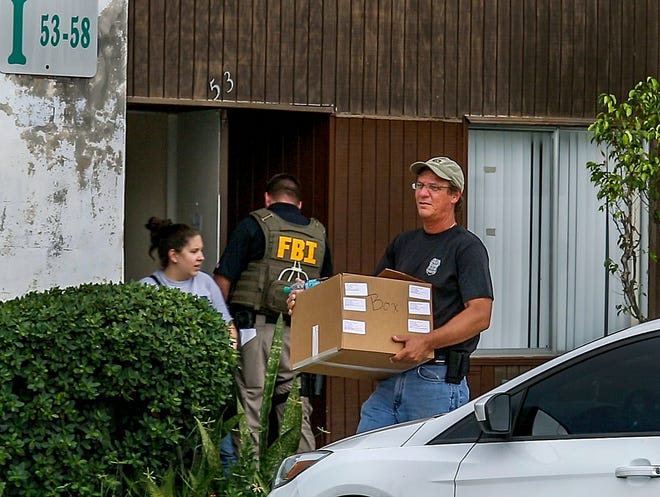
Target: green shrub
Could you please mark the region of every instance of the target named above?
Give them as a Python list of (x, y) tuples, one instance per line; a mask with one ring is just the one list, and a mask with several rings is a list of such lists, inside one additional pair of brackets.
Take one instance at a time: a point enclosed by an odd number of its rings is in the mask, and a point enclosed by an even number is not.
[(206, 301), (174, 289), (131, 283), (90, 285), (31, 294), (0, 304), (0, 496), (100, 496), (127, 492), (120, 486), (144, 473), (164, 474), (177, 455), (185, 459), (192, 448), (185, 445), (196, 419), (217, 419), (233, 396), (232, 372), (236, 366), (236, 355), (229, 343), (227, 328), (220, 314)]
[[(173, 469), (160, 479), (148, 475), (135, 485), (143, 482), (146, 488), (145, 497), (253, 497), (267, 494), (270, 489), (270, 484), (281, 461), (296, 452), (299, 444), (301, 428), (302, 414), (299, 391), (295, 381), (286, 404), (283, 422), (277, 438), (272, 445), (260, 444), (260, 452), (256, 453), (244, 413), (239, 405), (239, 413), (226, 424), (221, 420), (205, 425), (198, 422), (193, 436), (197, 449), (191, 464), (187, 465), (182, 461), (177, 470)], [(233, 427), (239, 430), (241, 442), (241, 448), (237, 463), (232, 468), (230, 474), (226, 475), (221, 465), (217, 448), (223, 436)], [(268, 361), (266, 379), (264, 389), (264, 399), (270, 399), (273, 393), (277, 375), (282, 344), (283, 321), (281, 315), (277, 323)], [(261, 407), (260, 420), (260, 440), (268, 440), (269, 415), (272, 407), (270, 402), (264, 402)]]

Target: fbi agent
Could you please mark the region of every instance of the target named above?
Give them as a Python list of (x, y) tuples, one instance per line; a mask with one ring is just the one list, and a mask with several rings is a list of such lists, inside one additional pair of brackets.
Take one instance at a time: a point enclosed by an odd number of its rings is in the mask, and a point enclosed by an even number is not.
[[(240, 331), (240, 368), (236, 376), (240, 400), (245, 410), (247, 420), (257, 451), (259, 446), (259, 421), (268, 357), (278, 316), (282, 313), (285, 320), (281, 357), (271, 409), (276, 415), (269, 428), (269, 445), (277, 437), (285, 403), (291, 388), (294, 375), (291, 369), (289, 356), (290, 342), (290, 331), (284, 287), (290, 285), (296, 278), (309, 279), (331, 276), (333, 269), (325, 228), (318, 220), (303, 216), (300, 184), (294, 176), (282, 173), (276, 175), (267, 182), (264, 198), (265, 208), (256, 210), (240, 222), (230, 237), (227, 246), (214, 271), (214, 277), (229, 303), (236, 325)], [(303, 398), (303, 429), (299, 451), (314, 450), (314, 441), (308, 421), (311, 408)], [(307, 375), (303, 375), (302, 396), (308, 396), (313, 383)]]

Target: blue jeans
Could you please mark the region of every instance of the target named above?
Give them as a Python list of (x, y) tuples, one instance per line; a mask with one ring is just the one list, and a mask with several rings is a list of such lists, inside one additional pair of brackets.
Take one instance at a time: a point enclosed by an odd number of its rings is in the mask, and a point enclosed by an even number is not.
[(469, 389), (465, 378), (458, 384), (445, 383), (445, 378), (447, 370), (447, 365), (424, 364), (381, 381), (374, 392), (362, 405), (360, 422), (357, 429), (358, 433), (399, 423), (428, 417), (448, 412), (466, 403), (469, 399)]
[(229, 477), (231, 473), (231, 469), (237, 462), (237, 457), (234, 450), (232, 437), (231, 432), (222, 438), (220, 448), (220, 453), (221, 463), (223, 467), (224, 471), (225, 477)]

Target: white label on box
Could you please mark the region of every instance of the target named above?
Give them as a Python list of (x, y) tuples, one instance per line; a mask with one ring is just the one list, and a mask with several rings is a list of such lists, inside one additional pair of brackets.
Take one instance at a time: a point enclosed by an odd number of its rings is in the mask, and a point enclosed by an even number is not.
[(313, 357), (318, 355), (319, 351), (319, 326), (317, 325), (313, 325), (312, 328), (312, 355)]
[(430, 333), (431, 329), (430, 322), (428, 321), (422, 320), (408, 319), (408, 331), (415, 333)]
[(361, 296), (366, 297), (368, 294), (368, 287), (367, 283), (353, 282), (345, 282), (344, 285), (344, 294), (347, 296)]
[(431, 289), (427, 287), (413, 284), (409, 285), (409, 297), (418, 299), (423, 300), (430, 300), (431, 296)]
[(366, 312), (366, 299), (363, 298), (345, 297), (343, 299), (343, 310)]
[(408, 301), (408, 313), (418, 315), (427, 315), (427, 316), (431, 314), (431, 309), (430, 302)]
[(364, 321), (348, 320), (344, 319), (343, 322), (343, 326), (342, 330), (344, 333), (361, 334), (366, 334), (366, 324)]

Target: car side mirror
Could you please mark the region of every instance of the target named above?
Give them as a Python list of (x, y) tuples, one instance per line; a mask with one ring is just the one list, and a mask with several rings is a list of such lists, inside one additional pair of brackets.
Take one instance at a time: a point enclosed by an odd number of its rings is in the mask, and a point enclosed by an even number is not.
[(512, 430), (511, 400), (509, 395), (505, 393), (498, 393), (480, 399), (475, 402), (474, 407), (475, 415), (482, 431), (487, 434), (498, 435), (510, 435)]

